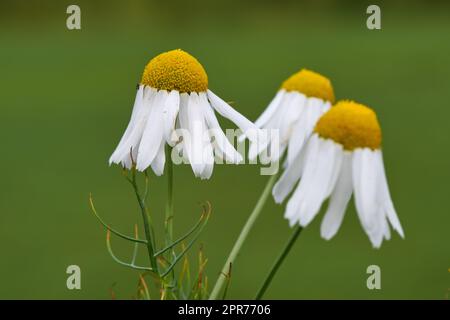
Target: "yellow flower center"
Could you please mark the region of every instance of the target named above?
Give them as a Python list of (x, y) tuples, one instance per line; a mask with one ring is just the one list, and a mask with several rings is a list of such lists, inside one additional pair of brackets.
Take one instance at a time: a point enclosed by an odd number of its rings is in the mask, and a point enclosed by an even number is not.
[(350, 151), (359, 148), (379, 149), (381, 145), (381, 130), (375, 112), (367, 106), (351, 101), (339, 101), (336, 105), (329, 109), (318, 121), (314, 130), (320, 137), (331, 139), (340, 144), (343, 145), (344, 149)]
[(287, 91), (296, 91), (304, 94), (309, 97), (315, 97), (327, 101), (334, 103), (335, 99), (333, 88), (331, 83), (329, 79), (315, 72), (305, 69), (303, 69), (298, 72), (294, 74), (284, 81), (281, 87)]
[(141, 84), (149, 86), (159, 90), (168, 90), (166, 91), (176, 90), (181, 93), (200, 92), (206, 91), (208, 87), (208, 77), (203, 67), (198, 61), (198, 60), (186, 52), (179, 49), (160, 54), (151, 60), (146, 66), (142, 75)]

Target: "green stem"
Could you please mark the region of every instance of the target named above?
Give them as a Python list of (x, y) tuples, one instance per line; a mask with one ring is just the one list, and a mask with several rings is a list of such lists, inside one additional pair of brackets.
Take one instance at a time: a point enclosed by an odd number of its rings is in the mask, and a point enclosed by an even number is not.
[(136, 172), (134, 168), (132, 170), (132, 179), (131, 181), (140, 207), (143, 220), (144, 228), (145, 233), (147, 241), (146, 245), (150, 261), (151, 268), (157, 272), (158, 271), (158, 267), (155, 255), (154, 256), (155, 250), (155, 244), (153, 236), (152, 227), (152, 223), (151, 218), (148, 212), (145, 202), (140, 195), (136, 179)]
[(258, 292), (255, 298), (255, 300), (260, 300), (264, 294), (274, 277), (281, 265), (293, 246), (297, 239), (303, 229), (301, 226), (297, 226), (296, 230), (294, 232), (283, 250), (275, 262)]
[(244, 226), (229, 255), (220, 274), (214, 287), (209, 298), (211, 300), (216, 300), (219, 296), (222, 289), (225, 285), (227, 281), (227, 274), (231, 264), (232, 266), (242, 247), (242, 246), (246, 239), (255, 222), (259, 216), (263, 208), (265, 203), (271, 192), (271, 190), (279, 174), (275, 174), (270, 177), (257, 203)]
[(166, 241), (166, 245), (171, 244), (173, 239), (173, 211), (174, 213), (173, 206), (173, 163), (171, 157), (171, 149), (168, 145), (166, 149), (167, 166), (168, 190), (166, 209), (165, 215)]
[[(173, 244), (173, 217), (174, 213), (173, 206), (173, 164), (171, 154), (172, 156), (172, 148), (168, 145), (166, 145), (165, 154), (166, 152), (167, 166), (167, 197), (165, 215), (165, 232), (166, 246)], [(174, 272), (173, 268), (168, 267), (170, 268), (160, 274), (160, 275), (164, 280), (164, 287), (167, 289), (172, 287), (176, 287), (176, 281)], [(169, 262), (171, 261), (171, 256), (176, 262), (176, 254), (173, 245), (168, 255), (166, 256)], [(165, 279), (164, 279), (169, 273), (171, 275)]]

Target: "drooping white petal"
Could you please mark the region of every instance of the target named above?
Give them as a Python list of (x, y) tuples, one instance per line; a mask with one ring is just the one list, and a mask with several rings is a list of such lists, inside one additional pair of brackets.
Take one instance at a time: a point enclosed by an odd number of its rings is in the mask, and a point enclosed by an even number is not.
[(229, 141), (222, 130), (213, 110), (210, 105), (204, 92), (199, 94), (201, 107), (211, 134), (215, 138), (214, 148), (216, 149), (216, 153), (223, 154), (228, 164), (229, 163), (240, 163), (243, 159), (240, 153), (238, 153)]
[(126, 164), (131, 164), (130, 153), (132, 149), (134, 158), (132, 159), (136, 161), (137, 154), (140, 142), (150, 114), (155, 99), (157, 94), (155, 89), (149, 87), (145, 87), (141, 106), (137, 110), (137, 112), (134, 124), (127, 138), (123, 142), (120, 149), (116, 150), (115, 160), (112, 162)]
[(278, 161), (283, 154), (292, 133), (293, 124), (297, 121), (302, 111), (303, 105), (305, 100), (305, 96), (297, 92), (284, 92), (279, 103), (277, 112), (272, 115), (264, 126), (264, 130), (261, 131), (262, 140), (267, 142), (263, 143), (252, 143), (250, 146), (248, 159), (252, 161), (261, 153), (266, 152), (263, 156), (267, 156), (272, 162)]
[(324, 101), (321, 99), (313, 97), (309, 97), (308, 100), (309, 113), (307, 117), (307, 125), (309, 129), (309, 130), (313, 130), (317, 122), (322, 115), (329, 110), (331, 106), (330, 102), (326, 101)]
[[(308, 179), (313, 182), (309, 185), (305, 186), (305, 199), (299, 209), (299, 223), (303, 226), (307, 226), (319, 211), (322, 204), (329, 195), (329, 191), (333, 189), (337, 179), (336, 171), (339, 171), (342, 163), (343, 153), (342, 146), (329, 139), (326, 140), (320, 139), (320, 146), (318, 162), (315, 167), (315, 171), (308, 171), (312, 173), (312, 177)], [(306, 179), (306, 168), (305, 170), (305, 181)], [(302, 184), (303, 180), (299, 183)]]
[(306, 128), (306, 120), (305, 122), (306, 117), (302, 116), (308, 111), (304, 110), (298, 121), (294, 124), (292, 134), (288, 144), (288, 152), (286, 162), (287, 165), (294, 162), (296, 158), (301, 151), (305, 144), (309, 135)]
[(299, 180), (301, 176), (302, 170), (304, 163), (306, 153), (306, 149), (298, 154), (296, 158), (287, 167), (280, 178), (275, 185), (272, 191), (272, 194), (276, 203), (280, 203), (284, 201), (284, 200), (293, 189), (295, 185)]
[(211, 144), (206, 144), (204, 148), (204, 159), (205, 163), (204, 168), (200, 176), (201, 179), (209, 179), (211, 176), (213, 171), (214, 163), (214, 158), (213, 149)]
[(383, 208), (385, 211), (388, 219), (392, 226), (399, 234), (404, 239), (404, 232), (397, 215), (391, 198), (386, 177), (382, 153), (381, 151), (376, 151), (377, 155), (376, 160), (376, 164), (378, 168), (379, 182), (378, 190), (381, 197), (381, 201)]
[[(264, 148), (259, 148), (258, 144), (256, 143), (250, 143), (248, 153), (248, 158), (250, 161), (254, 161), (260, 152), (262, 152), (263, 151), (259, 149), (262, 149), (267, 148), (267, 146), (262, 147)], [(265, 132), (269, 132), (267, 131), (262, 131)], [(269, 141), (268, 139), (267, 141)]]
[(212, 107), (221, 115), (226, 118), (230, 120), (238, 126), (251, 141), (258, 141), (259, 129), (253, 123), (234, 109), (228, 104), (210, 90), (207, 91), (208, 98), (211, 103)]
[(117, 156), (121, 149), (123, 149), (123, 145), (125, 141), (127, 141), (128, 138), (135, 125), (137, 116), (139, 114), (139, 110), (142, 106), (143, 104), (144, 90), (144, 86), (140, 84), (136, 94), (135, 100), (132, 111), (131, 117), (128, 125), (120, 141), (115, 150), (111, 156), (109, 160), (109, 164), (114, 163), (118, 163), (122, 161)]
[(361, 184), (362, 178), (362, 169), (363, 149), (357, 149), (353, 151), (352, 168), (353, 189), (354, 191), (354, 199), (357, 213), (360, 219), (360, 221), (364, 229), (365, 229), (368, 224), (367, 220), (363, 212), (362, 198), (360, 192), (362, 188)]
[(297, 92), (289, 92), (290, 97), (286, 105), (282, 107), (285, 111), (280, 118), (275, 128), (280, 130), (281, 143), (287, 144), (291, 138), (294, 125), (298, 120), (304, 110), (307, 99), (304, 95)]
[(391, 236), (390, 228), (388, 223), (386, 219), (383, 219), (383, 223), (384, 227), (383, 226), (384, 232), (384, 239), (389, 240), (390, 240)]
[(303, 147), (305, 142), (309, 137), (311, 135), (316, 124), (321, 115), (329, 109), (330, 105), (328, 102), (324, 102), (320, 99), (310, 97), (304, 101), (304, 106), (297, 122), (295, 122), (289, 141), (287, 163), (293, 161), (295, 157), (300, 151)]
[(163, 111), (164, 135), (165, 140), (169, 145), (173, 147), (178, 139), (173, 136), (175, 127), (176, 119), (179, 111), (180, 97), (179, 92), (173, 89), (168, 95), (167, 99), (166, 99)]
[(162, 175), (164, 171), (165, 161), (166, 160), (165, 155), (165, 140), (163, 139), (160, 144), (160, 146), (157, 154), (153, 161), (152, 160), (151, 167), (152, 169), (157, 176), (161, 176)]
[(181, 104), (179, 113), (179, 117), (181, 128), (185, 129), (189, 132), (189, 136), (183, 136), (184, 148), (194, 173), (195, 177), (200, 177), (205, 167), (204, 150), (205, 143), (204, 140), (204, 135), (206, 131), (206, 125), (205, 120), (200, 103), (199, 95), (194, 92), (188, 95), (186, 94), (181, 94)]
[(280, 160), (280, 159), (285, 152), (287, 147), (287, 143), (283, 143), (278, 145), (274, 144), (270, 144), (269, 147), (270, 162), (271, 161), (273, 163)]
[(189, 153), (191, 149), (191, 135), (189, 131), (188, 109), (189, 94), (185, 93), (180, 93), (180, 105), (177, 123), (177, 131), (179, 136), (181, 136), (181, 141), (174, 146), (183, 156), (183, 160), (189, 162)]
[(144, 132), (143, 132), (138, 151), (136, 167), (139, 171), (144, 171), (153, 161), (157, 154), (163, 139), (163, 117), (162, 112), (168, 95), (166, 91), (161, 90), (156, 95), (156, 97), (150, 107), (150, 111)]
[(367, 148), (355, 150), (353, 160), (353, 179), (355, 202), (357, 210), (361, 223), (373, 246), (376, 248), (380, 247), (385, 232), (383, 222), (384, 216), (381, 214), (380, 207), (377, 202), (377, 177), (376, 154), (377, 153)]
[(319, 109), (317, 103), (317, 99), (313, 98), (309, 98), (305, 100), (302, 112), (299, 117), (299, 120), (294, 124), (291, 136), (289, 140), (288, 152), (287, 163), (293, 161), (295, 157), (300, 151), (303, 147), (305, 142), (311, 134), (317, 119), (311, 115), (317, 115)]
[(352, 156), (350, 152), (345, 152), (339, 176), (333, 191), (332, 192), (329, 205), (321, 224), (321, 235), (324, 239), (329, 240), (336, 234), (342, 223), (347, 206), (352, 194), (353, 187), (352, 178)]
[(313, 171), (315, 171), (315, 167), (319, 158), (320, 144), (319, 138), (317, 136), (313, 136), (309, 141), (307, 145), (305, 153), (304, 166), (302, 170), (303, 177), (302, 178), (302, 183), (299, 183), (291, 197), (288, 202), (286, 207), (285, 216), (290, 222), (291, 226), (295, 224), (299, 219), (299, 209), (301, 205), (304, 198), (305, 188), (306, 185), (312, 183)]
[[(259, 117), (254, 123), (258, 128), (262, 128), (263, 127), (268, 123), (270, 119), (274, 117), (279, 110), (282, 101), (287, 92), (283, 89), (280, 89), (275, 96), (271, 101), (267, 107)], [(244, 133), (238, 138), (238, 142), (242, 143), (246, 137)]]
[(132, 151), (128, 153), (120, 163), (123, 167), (127, 169), (131, 169), (133, 164), (133, 160), (135, 163), (137, 159), (138, 149), (138, 147), (135, 147), (130, 150)]
[(283, 99), (283, 97), (286, 93), (285, 89), (280, 89), (277, 93), (268, 106), (255, 122), (254, 124), (258, 127), (263, 127), (275, 113), (279, 111), (280, 103)]

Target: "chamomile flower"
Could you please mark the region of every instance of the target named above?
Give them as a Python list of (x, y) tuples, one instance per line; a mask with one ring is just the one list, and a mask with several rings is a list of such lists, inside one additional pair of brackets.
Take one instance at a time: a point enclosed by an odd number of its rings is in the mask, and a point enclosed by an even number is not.
[(390, 229), (389, 224), (404, 238), (403, 231), (392, 202), (386, 178), (381, 148), (381, 130), (375, 112), (366, 106), (350, 101), (341, 101), (324, 114), (317, 123), (312, 134), (305, 147), (289, 165), (273, 189), (273, 195), (277, 203), (281, 203), (294, 188), (300, 178), (301, 179), (287, 204), (285, 216), (292, 226), (298, 223), (302, 226), (307, 226), (318, 213), (323, 202), (329, 197), (330, 201), (321, 225), (321, 236), (328, 240), (336, 234), (342, 222), (347, 205), (353, 193), (357, 212), (362, 226), (375, 249), (381, 246), (382, 240), (390, 238)]
[(193, 56), (181, 50), (174, 50), (160, 54), (152, 59), (145, 67), (137, 92), (131, 117), (127, 128), (109, 162), (123, 165), (129, 169), (134, 161), (138, 171), (145, 171), (150, 165), (156, 175), (161, 175), (164, 169), (165, 161), (165, 143), (180, 150), (191, 165), (195, 176), (206, 179), (211, 176), (214, 163), (214, 156), (224, 159), (229, 163), (238, 163), (242, 161), (242, 157), (230, 143), (223, 132), (215, 115), (215, 111), (232, 121), (243, 131), (256, 130), (256, 126), (208, 89), (208, 77), (203, 67)]
[[(267, 130), (269, 136), (265, 145), (253, 143), (250, 147), (249, 152), (249, 159), (254, 159), (265, 150), (272, 161), (278, 160), (287, 148), (288, 152), (287, 163), (291, 162), (300, 151), (308, 137), (310, 136), (317, 121), (322, 114), (328, 110), (335, 99), (332, 85), (329, 79), (315, 72), (305, 69), (303, 69), (286, 79), (277, 93), (266, 109), (255, 122), (256, 126)], [(268, 131), (270, 130), (279, 130), (278, 141), (274, 140), (274, 136)]]

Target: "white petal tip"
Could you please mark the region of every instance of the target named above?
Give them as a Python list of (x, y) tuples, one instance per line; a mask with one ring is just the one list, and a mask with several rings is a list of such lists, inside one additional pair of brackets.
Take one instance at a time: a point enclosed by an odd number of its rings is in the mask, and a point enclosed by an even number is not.
[(296, 219), (292, 218), (287, 218), (289, 221), (289, 227), (292, 228), (297, 224), (296, 221)]
[(335, 233), (333, 233), (321, 231), (321, 236), (324, 240), (328, 241), (332, 239), (334, 237)]
[(137, 165), (136, 168), (137, 171), (141, 172), (145, 171), (148, 167), (148, 166)]
[(158, 176), (162, 176), (164, 173), (164, 168), (160, 169), (154, 169), (152, 166), (152, 169), (155, 175)]
[(275, 203), (280, 204), (283, 202), (284, 198), (282, 197), (281, 197), (273, 192), (272, 194), (274, 199)]

